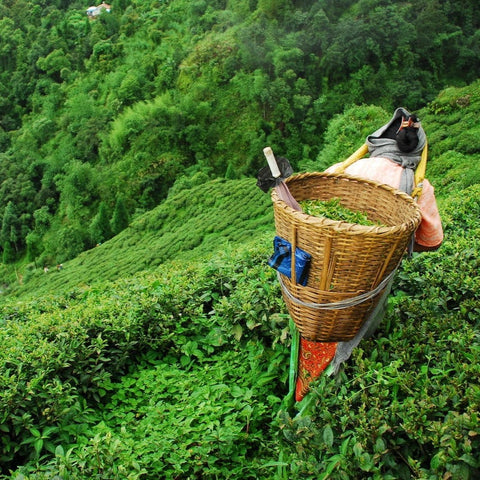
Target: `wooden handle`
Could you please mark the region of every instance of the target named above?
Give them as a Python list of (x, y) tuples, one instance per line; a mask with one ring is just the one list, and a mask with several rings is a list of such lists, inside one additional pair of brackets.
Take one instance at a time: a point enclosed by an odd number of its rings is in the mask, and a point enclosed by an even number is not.
[(281, 173), (278, 167), (275, 157), (271, 148), (266, 146), (263, 150), (264, 154), (266, 158), (272, 174), (274, 178), (277, 178), (281, 176)]

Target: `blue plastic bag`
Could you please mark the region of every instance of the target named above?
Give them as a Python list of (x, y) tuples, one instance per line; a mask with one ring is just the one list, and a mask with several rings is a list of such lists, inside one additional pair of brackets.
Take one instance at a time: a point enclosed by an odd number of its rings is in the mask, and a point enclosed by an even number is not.
[[(274, 248), (274, 252), (268, 261), (268, 265), (277, 270), (281, 273), (291, 279), (291, 245), (288, 241), (276, 235), (273, 242)], [(295, 248), (295, 270), (297, 283), (303, 286), (306, 286), (308, 279), (308, 271), (311, 259), (311, 255), (299, 248)]]

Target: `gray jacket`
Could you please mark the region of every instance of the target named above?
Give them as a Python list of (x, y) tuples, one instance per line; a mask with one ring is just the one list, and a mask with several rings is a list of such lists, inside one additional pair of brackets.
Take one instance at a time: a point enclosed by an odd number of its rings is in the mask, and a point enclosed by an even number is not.
[(394, 113), (392, 118), (389, 122), (367, 137), (366, 141), (369, 151), (371, 157), (385, 157), (402, 166), (403, 170), (399, 189), (409, 194), (412, 192), (414, 185), (414, 172), (420, 161), (422, 151), (426, 143), (426, 136), (421, 124), (418, 130), (418, 136), (419, 142), (415, 149), (411, 152), (406, 153), (401, 151), (398, 147), (396, 140), (386, 131), (395, 123), (400, 123), (403, 117), (409, 117), (411, 114), (403, 108), (397, 108)]

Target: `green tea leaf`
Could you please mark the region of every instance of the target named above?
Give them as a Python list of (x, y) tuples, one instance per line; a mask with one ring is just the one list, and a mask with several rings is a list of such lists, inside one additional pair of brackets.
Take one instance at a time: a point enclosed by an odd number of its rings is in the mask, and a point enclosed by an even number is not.
[(330, 425), (328, 425), (324, 428), (323, 433), (323, 439), (325, 443), (328, 447), (331, 447), (333, 444), (334, 440), (334, 436), (332, 428), (331, 429)]
[(316, 199), (314, 200), (306, 200), (299, 202), (303, 211), (309, 215), (320, 217), (324, 217), (336, 221), (340, 221), (367, 226), (373, 226), (379, 224), (370, 220), (365, 212), (353, 210), (346, 207), (341, 204), (341, 199), (337, 198), (331, 198), (331, 199), (324, 201)]

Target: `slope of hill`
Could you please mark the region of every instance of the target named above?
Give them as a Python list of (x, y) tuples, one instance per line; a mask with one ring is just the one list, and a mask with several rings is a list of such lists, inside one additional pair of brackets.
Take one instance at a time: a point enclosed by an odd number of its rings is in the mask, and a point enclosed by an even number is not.
[(238, 0), (114, 0), (111, 10), (90, 21), (85, 12), (88, 6), (84, 0), (19, 0), (0, 3), (0, 256), (3, 263), (14, 264), (25, 256), (39, 264), (65, 262), (111, 237), (108, 222), (121, 202), (132, 217), (153, 208), (165, 199), (169, 189), (180, 176), (200, 171), (212, 177), (240, 178), (253, 175), (263, 162), (261, 148), (267, 144), (291, 159), (295, 169), (302, 160), (314, 161), (324, 145), (322, 137), (334, 115), (341, 113), (345, 105), (376, 104), (390, 111), (400, 103), (417, 110), (435, 98), (441, 88), (473, 82), (480, 74), (478, 57), (480, 20), (477, 0), (400, 2), (396, 0), (284, 0), (249, 2)]
[(168, 260), (193, 259), (242, 242), (260, 235), (264, 231), (273, 231), (273, 216), (270, 197), (257, 187), (255, 179), (233, 180), (218, 179), (171, 194), (163, 204), (138, 218), (126, 229), (110, 240), (80, 255), (73, 260), (64, 263), (60, 272), (52, 265), (46, 275), (40, 266), (28, 265), (21, 284), (12, 284), (5, 294), (35, 298), (45, 294), (61, 293), (78, 286), (86, 286), (128, 276), (143, 270), (152, 271)]
[[(291, 408), (281, 402), (287, 393), (289, 336), (288, 319), (274, 271), (266, 265), (273, 233), (270, 199), (255, 186), (253, 179), (231, 181), (219, 180), (172, 193), (162, 205), (138, 218), (123, 234), (67, 263), (61, 272), (34, 272), (0, 302), (0, 384), (1, 478), (33, 480), (107, 478), (149, 479), (166, 478), (249, 478), (253, 479), (320, 478), (374, 478), (407, 480), (413, 478), (476, 478), (480, 475), (478, 422), (480, 399), (480, 343), (478, 333), (480, 313), (480, 188), (477, 164), (477, 126), (473, 114), (479, 109), (479, 83), (460, 89), (448, 89), (420, 114), (431, 140), (431, 161), (427, 174), (436, 187), (446, 236), (440, 251), (417, 255), (403, 263), (395, 282), (385, 319), (374, 338), (362, 342), (337, 378), (321, 377), (304, 404)], [(333, 121), (326, 135), (335, 162), (352, 151), (344, 145), (345, 133), (354, 145), (363, 142), (362, 126), (367, 110), (376, 118), (389, 114), (370, 107), (352, 107)], [(455, 142), (444, 129), (458, 133)]]
[[(0, 265), (0, 271), (4, 282), (10, 283), (10, 289), (3, 287), (4, 295), (38, 295), (44, 292), (64, 290), (76, 285), (89, 284), (98, 280), (103, 282), (161, 265), (165, 260), (177, 258), (190, 258), (211, 252), (226, 242), (236, 244), (265, 230), (274, 231), (270, 197), (255, 187), (255, 179), (232, 180), (218, 179), (213, 181), (199, 174), (194, 186), (180, 183), (172, 189), (165, 203), (136, 219), (125, 231), (100, 246), (83, 253), (73, 260), (65, 263), (63, 271), (57, 272), (52, 264), (48, 275), (44, 275), (42, 265), (24, 265), (15, 271), (7, 265)], [(480, 132), (476, 118), (480, 103), (480, 81), (466, 87), (446, 89), (426, 108), (418, 112), (429, 137), (429, 161), (427, 175), (435, 187), (439, 204), (463, 188), (480, 183), (480, 170), (477, 166), (480, 159)], [(325, 135), (325, 146), (315, 162), (308, 161), (300, 162), (303, 170), (318, 170), (347, 157), (362, 144), (368, 132), (390, 118), (390, 113), (377, 106), (351, 107), (333, 119)], [(22, 279), (22, 285), (18, 285), (18, 278)]]

